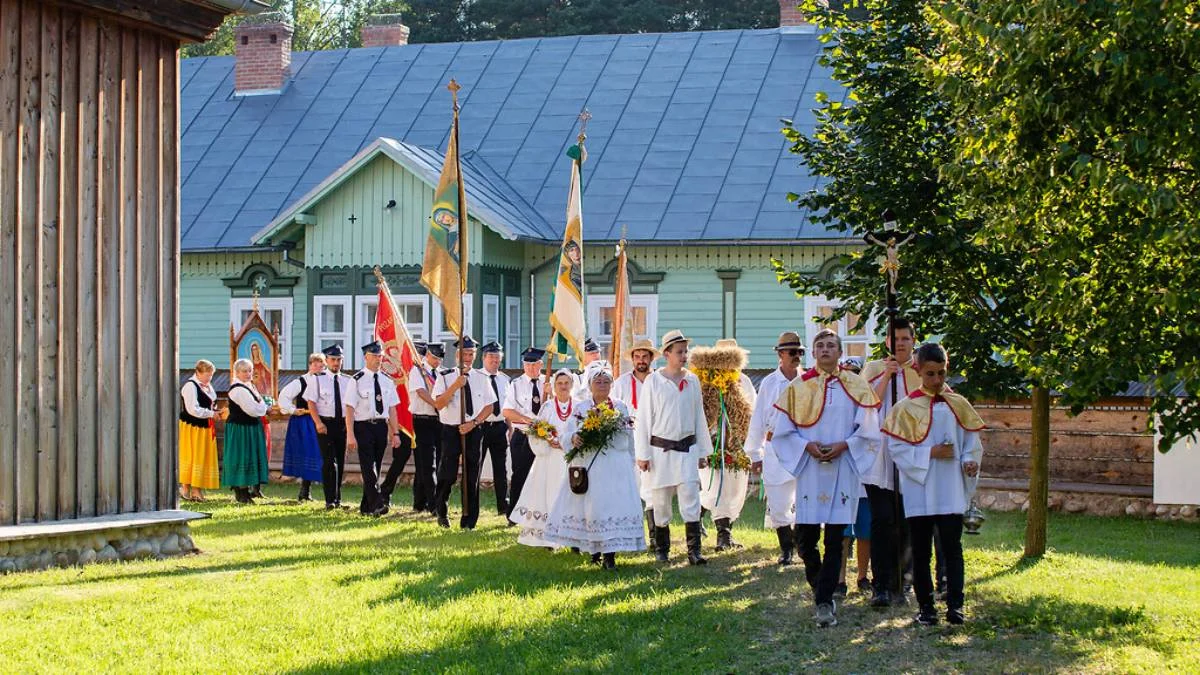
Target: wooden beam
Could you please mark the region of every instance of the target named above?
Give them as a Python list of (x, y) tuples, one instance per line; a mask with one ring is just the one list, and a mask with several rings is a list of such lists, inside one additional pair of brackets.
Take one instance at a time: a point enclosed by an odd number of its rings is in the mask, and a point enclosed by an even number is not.
[[(128, 377), (125, 366), (120, 362), (119, 331), (120, 202), (116, 172), (119, 166), (119, 137), (121, 106), (118, 78), (120, 63), (120, 35), (116, 26), (107, 22), (99, 22), (100, 44), (98, 74), (100, 80), (99, 135), (98, 243), (99, 257), (95, 292), (99, 293), (97, 318), (100, 334), (98, 349), (97, 391), (104, 394), (97, 398), (97, 414), (99, 430), (97, 465), (97, 495), (96, 516), (117, 513), (119, 509), (119, 428), (120, 414), (119, 381)], [(100, 377), (100, 363), (110, 373), (108, 377)]]
[[(18, 211), (19, 176), (20, 172), (18, 126), (21, 20), (21, 5), (13, 0), (0, 0), (0, 352), (14, 358), (20, 353), (17, 348), (16, 308), (18, 295), (16, 284)], [(17, 418), (17, 368), (14, 360), (8, 368), (0, 368), (0, 390), (10, 394), (0, 397), (0, 525), (11, 525), (17, 522), (17, 497), (16, 470), (18, 459), (16, 440)]]
[(38, 240), (36, 224), (39, 217), (39, 168), (42, 155), (40, 132), (42, 93), (40, 86), (40, 5), (32, 0), (23, 0), (22, 7), (20, 62), (20, 121), (19, 210), (17, 224), (17, 256), (18, 293), (16, 311), (18, 319), (16, 368), (18, 372), (18, 434), (17, 438), (18, 460), (16, 464), (18, 522), (28, 522), (37, 516), (37, 486), (38, 402), (39, 357), (37, 306), (40, 295), (38, 284)]
[(208, 2), (184, 0), (54, 0), (61, 4), (94, 14), (101, 18), (136, 29), (152, 31), (156, 33), (170, 36), (177, 40), (201, 42), (207, 40), (221, 24), (227, 13)]
[(62, 227), (59, 218), (59, 189), (60, 151), (59, 123), (60, 105), (59, 76), (61, 71), (60, 32), (60, 12), (56, 5), (41, 5), (40, 85), (42, 91), (40, 115), (41, 156), (34, 160), (35, 165), (40, 163), (40, 179), (37, 221), (37, 254), (36, 276), (40, 294), (37, 313), (36, 352), (23, 355), (38, 361), (37, 398), (38, 416), (37, 469), (38, 521), (57, 519), (59, 461), (58, 432), (59, 418), (58, 379), (61, 368), (57, 358), (59, 322), (59, 233)]
[(159, 383), (161, 391), (158, 408), (160, 416), (159, 509), (172, 509), (177, 507), (178, 449), (178, 411), (179, 401), (177, 375), (179, 369), (178, 356), (179, 268), (180, 260), (178, 131), (179, 127), (179, 71), (178, 45), (164, 38), (160, 43), (160, 89), (162, 114), (160, 119), (159, 144), (161, 175), (161, 194), (159, 223), (162, 235), (161, 249), (159, 354), (161, 358)]
[(124, 132), (134, 143), (129, 161), (136, 156), (136, 222), (137, 244), (132, 251), (136, 256), (137, 275), (134, 281), (136, 310), (137, 377), (134, 394), (137, 409), (136, 446), (136, 511), (155, 510), (158, 478), (159, 413), (158, 404), (162, 376), (159, 369), (161, 347), (158, 314), (160, 306), (159, 290), (161, 237), (159, 201), (160, 173), (158, 148), (160, 104), (157, 56), (158, 41), (156, 36), (143, 32), (138, 37), (136, 48), (136, 122)]
[(80, 375), (76, 349), (80, 339), (77, 284), (80, 270), (79, 241), (80, 137), (79, 114), (80, 18), (78, 13), (66, 11), (62, 13), (60, 99), (62, 103), (62, 119), (58, 129), (61, 160), (59, 175), (59, 210), (60, 256), (58, 309), (59, 325), (57, 341), (59, 431), (58, 452), (59, 457), (57, 519), (78, 517), (78, 465), (79, 443), (77, 383)]
[(99, 388), (98, 348), (101, 338), (98, 315), (100, 243), (97, 234), (99, 226), (99, 119), (103, 112), (100, 103), (99, 55), (101, 47), (98, 23), (92, 16), (80, 16), (80, 38), (79, 109), (84, 111), (79, 120), (79, 179), (78, 194), (80, 218), (77, 234), (79, 263), (75, 291), (79, 310), (76, 349), (77, 374), (76, 393), (78, 405), (77, 461), (78, 517), (91, 517), (97, 514), (98, 447), (100, 419), (96, 412)]
[(138, 180), (137, 171), (137, 34), (121, 27), (117, 32), (120, 44), (119, 63), (120, 116), (117, 128), (118, 140), (117, 160), (119, 164), (117, 194), (120, 201), (119, 234), (117, 241), (118, 302), (119, 312), (109, 320), (119, 320), (119, 354), (112, 368), (118, 384), (115, 414), (119, 415), (119, 444), (118, 455), (120, 495), (120, 511), (125, 512), (135, 509), (137, 474), (137, 431), (139, 372), (138, 354), (140, 345), (137, 318), (139, 267), (137, 207)]

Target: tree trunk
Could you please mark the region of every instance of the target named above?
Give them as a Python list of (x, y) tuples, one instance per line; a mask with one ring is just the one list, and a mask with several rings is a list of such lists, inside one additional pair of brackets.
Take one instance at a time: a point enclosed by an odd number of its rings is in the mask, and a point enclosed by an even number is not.
[(1040, 557), (1045, 553), (1047, 536), (1048, 506), (1050, 415), (1049, 389), (1041, 386), (1034, 386), (1032, 390), (1032, 415), (1031, 424), (1032, 438), (1030, 456), (1030, 471), (1028, 495), (1028, 508), (1024, 555), (1027, 559)]

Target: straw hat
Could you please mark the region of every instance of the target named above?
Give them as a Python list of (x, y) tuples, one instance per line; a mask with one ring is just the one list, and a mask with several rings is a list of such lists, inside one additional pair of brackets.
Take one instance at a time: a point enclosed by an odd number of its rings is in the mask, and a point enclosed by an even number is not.
[(665, 353), (672, 345), (681, 342), (692, 342), (689, 338), (685, 337), (681, 331), (677, 330), (672, 330), (663, 335), (661, 343), (660, 351)]
[(727, 349), (725, 348), (739, 349), (747, 354), (750, 353), (748, 349), (743, 348), (737, 343), (736, 339), (730, 338), (719, 339), (714, 345), (714, 348), (719, 349)]
[(806, 350), (798, 334), (792, 331), (785, 331), (780, 335), (776, 346), (774, 347), (775, 351), (779, 351), (787, 349), (798, 349), (802, 353)]
[(660, 355), (659, 351), (649, 339), (643, 338), (635, 340), (630, 348), (626, 350), (625, 355), (632, 357), (633, 352), (638, 351), (647, 351), (651, 353), (651, 359), (657, 359)]

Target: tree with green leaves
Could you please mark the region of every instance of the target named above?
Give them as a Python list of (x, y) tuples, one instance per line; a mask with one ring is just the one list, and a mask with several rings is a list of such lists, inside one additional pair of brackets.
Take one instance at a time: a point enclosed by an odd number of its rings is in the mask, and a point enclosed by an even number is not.
[[(1015, 70), (998, 90), (994, 74), (1040, 58), (1019, 41), (989, 44), (988, 25), (962, 3), (921, 0), (865, 0), (853, 4), (866, 18), (858, 20), (814, 0), (802, 6), (823, 30), (823, 62), (849, 90), (849, 102), (822, 98), (812, 126), (787, 125), (785, 132), (803, 163), (824, 182), (815, 191), (790, 195), (815, 223), (858, 236), (879, 228), (879, 214), (890, 207), (914, 240), (900, 250), (902, 311), (912, 317), (927, 335), (940, 335), (963, 382), (963, 393), (1001, 397), (1028, 395), (1032, 398), (1032, 437), (1026, 555), (1039, 556), (1045, 551), (1051, 391), (1076, 412), (1100, 397), (1123, 391), (1131, 380), (1154, 380), (1162, 387), (1154, 405), (1164, 416), (1165, 443), (1195, 427), (1196, 326), (1184, 326), (1174, 303), (1195, 301), (1173, 285), (1192, 274), (1180, 249), (1196, 232), (1167, 246), (1146, 228), (1089, 230), (1101, 221), (1115, 225), (1131, 214), (1097, 217), (1120, 192), (1109, 191), (1106, 199), (1069, 190), (1069, 179), (1056, 180), (1071, 166), (1054, 163), (1060, 147), (1043, 145), (1044, 158), (1030, 145), (1021, 155), (1028, 163), (1010, 162), (1015, 127), (1000, 124), (1004, 119), (1020, 127), (1020, 107), (996, 108), (1022, 89)], [(778, 268), (782, 281), (801, 293), (844, 299), (843, 313), (876, 314), (882, 303), (882, 280), (873, 249), (845, 257), (845, 274), (826, 280)], [(1036, 121), (1046, 138), (1058, 138), (1068, 120), (1049, 114)], [(1049, 0), (1025, 3), (973, 2), (979, 8), (1075, 4)], [(1046, 67), (1043, 84), (1077, 77), (1073, 69)], [(1127, 82), (1156, 77), (1154, 70), (1115, 71), (1111, 75)], [(1090, 122), (1120, 113), (1125, 103), (1115, 95)], [(1170, 173), (1190, 172), (1191, 161), (1176, 153), (1166, 165)], [(1096, 102), (1078, 91), (1074, 106), (1081, 115)], [(1184, 380), (1193, 399), (1170, 396), (1171, 387)], [(1181, 107), (1175, 99), (1170, 108), (1182, 118), (1197, 106)], [(1066, 41), (1073, 34), (1062, 25), (1055, 27)], [(1178, 220), (1169, 230), (1188, 232)], [(1161, 48), (1163, 40), (1151, 40), (1149, 49)], [(1103, 124), (1088, 133), (1105, 134)]]

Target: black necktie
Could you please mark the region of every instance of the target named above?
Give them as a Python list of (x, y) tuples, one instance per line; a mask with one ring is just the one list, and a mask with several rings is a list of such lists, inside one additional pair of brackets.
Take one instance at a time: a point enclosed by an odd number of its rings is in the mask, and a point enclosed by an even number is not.
[(463, 389), (463, 398), (465, 402), (465, 410), (467, 418), (473, 418), (474, 414), (473, 401), (470, 385), (469, 378), (467, 374), (464, 373), (459, 376), (465, 378), (465, 383)]
[(495, 374), (490, 375), (491, 382), (491, 386), (496, 397), (496, 401), (492, 405), (492, 415), (499, 415), (500, 413), (499, 393)]
[(331, 376), (332, 377), (334, 392), (334, 404), (335, 408), (334, 415), (334, 419), (342, 419), (344, 414), (340, 393), (340, 387), (337, 374), (336, 373)]
[(541, 405), (541, 397), (537, 380), (531, 380), (532, 394), (532, 411), (535, 415), (539, 414)]
[(377, 414), (382, 414), (384, 410), (382, 399), (382, 391), (377, 372), (373, 376), (375, 395), (376, 400), (375, 407)]

